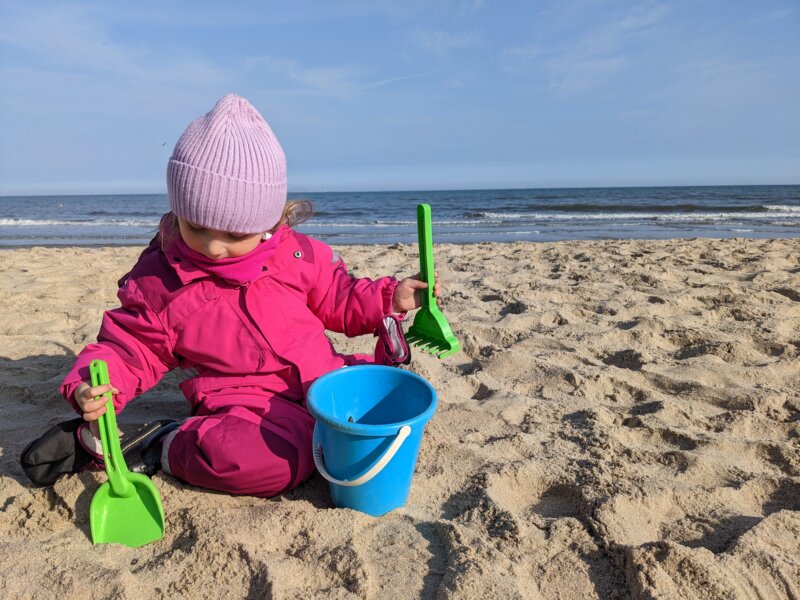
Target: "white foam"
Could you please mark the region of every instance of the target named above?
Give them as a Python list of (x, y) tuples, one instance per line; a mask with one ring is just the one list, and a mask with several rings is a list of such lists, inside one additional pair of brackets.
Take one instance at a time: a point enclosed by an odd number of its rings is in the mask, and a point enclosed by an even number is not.
[(0, 220), (0, 226), (90, 226), (95, 227), (110, 226), (133, 227), (158, 227), (160, 220), (130, 220), (126, 219), (114, 220), (71, 221), (55, 220), (46, 220), (6, 218)]
[(771, 211), (787, 212), (792, 213), (800, 213), (800, 206), (784, 205), (765, 205), (765, 209), (766, 208)]
[[(749, 213), (731, 212), (659, 213), (637, 212), (615, 213), (572, 213), (568, 214), (550, 213), (530, 213), (526, 214), (508, 213), (503, 221), (511, 220), (511, 216), (529, 221), (533, 220), (552, 221), (625, 221), (647, 221), (680, 222), (743, 220), (757, 220), (783, 218), (796, 218), (799, 211), (790, 212)], [(494, 218), (502, 217), (503, 213), (483, 213)], [(482, 225), (486, 221), (479, 221)]]
[[(403, 221), (353, 222), (323, 222), (311, 219), (307, 222), (308, 228), (369, 228), (374, 227), (378, 228), (401, 227), (416, 227), (416, 221)], [(463, 221), (460, 220), (456, 221), (432, 221), (433, 227), (442, 226), (479, 227), (489, 224), (495, 224), (499, 225), (504, 222), (500, 220), (477, 220)]]

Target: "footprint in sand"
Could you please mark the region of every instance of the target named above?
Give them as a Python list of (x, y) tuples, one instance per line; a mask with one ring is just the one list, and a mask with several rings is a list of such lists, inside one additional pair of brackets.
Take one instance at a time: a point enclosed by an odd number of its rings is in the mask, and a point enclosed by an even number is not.
[(533, 528), (546, 529), (557, 519), (570, 518), (585, 522), (591, 512), (578, 488), (567, 482), (554, 482), (543, 474), (524, 467), (508, 466), (497, 472), (485, 472), (477, 475), (465, 490), (454, 495), (446, 504), (445, 517), (467, 523), (481, 524), (491, 537), (512, 543), (518, 542), (523, 535), (521, 531)]
[(594, 515), (613, 544), (638, 546), (659, 541), (672, 541), (691, 548), (705, 548), (716, 554), (729, 552), (741, 536), (768, 516), (780, 510), (800, 510), (800, 483), (790, 479), (779, 480), (760, 476), (737, 487), (704, 488), (699, 486), (665, 490), (641, 497), (619, 496), (613, 498), (598, 508)]
[(637, 371), (639, 371), (645, 363), (642, 354), (635, 350), (630, 349), (623, 350), (607, 354), (601, 357), (602, 362), (607, 365)]
[(355, 551), (363, 557), (367, 579), (367, 597), (395, 598), (401, 589), (403, 597), (416, 598), (435, 598), (450, 560), (447, 540), (446, 524), (431, 522), (418, 522), (407, 516), (399, 517), (389, 516), (372, 522), (357, 533), (354, 540)]
[(527, 311), (527, 305), (523, 302), (519, 301), (515, 301), (508, 304), (501, 309), (499, 315), (504, 316), (510, 314), (522, 314)]
[[(627, 587), (624, 574), (607, 551), (595, 531), (592, 519), (592, 507), (576, 484), (569, 481), (557, 481), (525, 468), (509, 468), (500, 472), (489, 474), (486, 480), (484, 503), (495, 507), (489, 514), (503, 514), (523, 531), (518, 541), (518, 554), (513, 554), (514, 544), (507, 544), (505, 552), (519, 557), (520, 568), (528, 572), (531, 580), (535, 581), (542, 598), (567, 597), (588, 597), (619, 598), (626, 597)], [(547, 577), (556, 573), (569, 574), (566, 585), (563, 577)]]

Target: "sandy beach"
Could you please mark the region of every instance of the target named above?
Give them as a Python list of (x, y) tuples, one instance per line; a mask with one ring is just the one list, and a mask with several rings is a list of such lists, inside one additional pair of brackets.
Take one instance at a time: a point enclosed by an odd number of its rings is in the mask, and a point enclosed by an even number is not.
[[(464, 350), (442, 361), (417, 351), (409, 368), (428, 379), (439, 392), (439, 409), (425, 431), (411, 494), (406, 506), (378, 519), (331, 506), (325, 481), (318, 474), (291, 493), (271, 500), (231, 496), (190, 487), (164, 474), (153, 478), (162, 494), (167, 530), (163, 540), (139, 549), (90, 543), (88, 505), (104, 474), (87, 473), (61, 478), (53, 488), (31, 488), (17, 461), (23, 446), (50, 426), (74, 415), (56, 391), (76, 352), (96, 337), (103, 310), (116, 305), (116, 281), (134, 262), (141, 248), (35, 248), (0, 251), (0, 391), (0, 598), (426, 598), (564, 598), (800, 598), (800, 239), (751, 240), (740, 239), (436, 245), (436, 263), (447, 286), (442, 305)], [(356, 276), (410, 275), (417, 271), (416, 245), (336, 247)], [(119, 417), (121, 427), (160, 418), (189, 415), (172, 373), (160, 385), (132, 403)], [(371, 351), (375, 339), (332, 336), (342, 351)]]

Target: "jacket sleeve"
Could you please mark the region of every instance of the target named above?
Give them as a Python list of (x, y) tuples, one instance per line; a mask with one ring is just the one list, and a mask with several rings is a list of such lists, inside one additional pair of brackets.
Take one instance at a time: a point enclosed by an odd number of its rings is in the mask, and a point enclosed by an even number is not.
[(65, 378), (60, 389), (61, 393), (78, 414), (83, 414), (73, 397), (74, 390), (83, 382), (90, 382), (89, 365), (92, 360), (101, 359), (107, 361), (110, 381), (121, 393), (114, 396), (115, 412), (119, 413), (128, 401), (154, 386), (168, 371), (177, 366), (177, 360), (172, 353), (172, 343), (158, 316), (149, 305), (135, 282), (128, 279), (117, 293), (122, 306), (105, 312), (96, 343), (87, 345), (79, 354), (71, 370)]
[(393, 294), (398, 283), (394, 277), (384, 277), (374, 280), (367, 278), (356, 278), (348, 273), (345, 262), (328, 246), (315, 240), (315, 259), (316, 279), (308, 294), (308, 305), (328, 330), (345, 334), (350, 337), (374, 333), (385, 316), (392, 313)]

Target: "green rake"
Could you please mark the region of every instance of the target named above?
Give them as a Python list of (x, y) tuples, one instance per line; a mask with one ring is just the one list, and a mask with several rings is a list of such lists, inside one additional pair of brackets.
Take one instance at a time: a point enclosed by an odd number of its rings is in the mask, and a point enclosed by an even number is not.
[(421, 279), (429, 285), (422, 292), (422, 304), (406, 336), (406, 341), (414, 346), (439, 358), (443, 358), (452, 355), (460, 350), (460, 343), (453, 333), (444, 315), (438, 306), (433, 295), (434, 283), (434, 267), (432, 238), (431, 207), (427, 204), (419, 204), (417, 208), (418, 233), (419, 241)]

